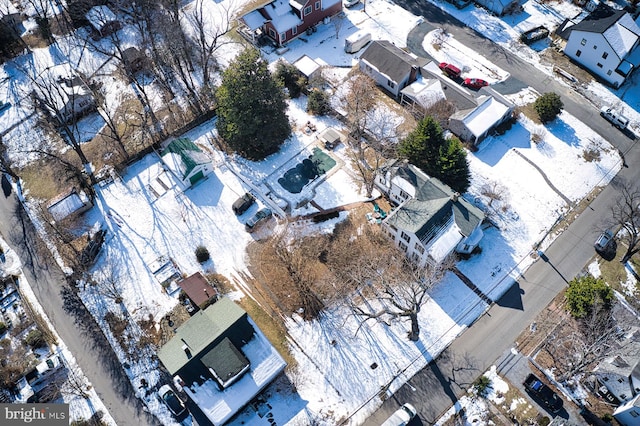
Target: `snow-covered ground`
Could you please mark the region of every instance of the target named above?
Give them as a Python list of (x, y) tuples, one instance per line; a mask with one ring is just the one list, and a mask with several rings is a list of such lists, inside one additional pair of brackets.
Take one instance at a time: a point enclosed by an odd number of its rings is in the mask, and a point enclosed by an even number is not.
[[(263, 193), (270, 190), (294, 207), (293, 215), (303, 215), (317, 211), (312, 207), (297, 207), (302, 198), (310, 196), (324, 209), (365, 199), (353, 177), (343, 147), (331, 153), (338, 161), (325, 180), (316, 181), (300, 194), (290, 194), (276, 182), (281, 175), (316, 146), (314, 137), (298, 130), (279, 152), (258, 163), (223, 155), (209, 143), (216, 123), (208, 122), (185, 135), (212, 154), (216, 170), (193, 188), (183, 192), (173, 176), (163, 168), (157, 155), (151, 154), (127, 169), (120, 178), (100, 189), (96, 207), (86, 215), (87, 226), (108, 228), (108, 236), (93, 272), (96, 280), (117, 268), (126, 311), (135, 319), (160, 318), (178, 302), (175, 294), (167, 295), (151, 271), (150, 264), (163, 255), (172, 258), (185, 276), (198, 271), (221, 273), (242, 287), (242, 276), (248, 273), (244, 250), (254, 237), (244, 231), (243, 222), (261, 207), (262, 201), (238, 218), (230, 211), (232, 202), (251, 187)], [(468, 155), (474, 180), (466, 198), (484, 208), (500, 229), (488, 228), (481, 243), (483, 252), (457, 265), (481, 290), (495, 300), (511, 285), (513, 279), (534, 260), (528, 255), (568, 206), (565, 200), (577, 201), (596, 186), (605, 185), (622, 166), (618, 154), (608, 143), (568, 113), (564, 113), (542, 131), (523, 116), (506, 134), (485, 139), (477, 152)], [(409, 342), (406, 337), (407, 324), (369, 324), (356, 333), (357, 323), (342, 307), (331, 308), (317, 321), (306, 322), (294, 316), (286, 323), (292, 341), (291, 351), (299, 366), (288, 374), (296, 392), (273, 385), (266, 393), (277, 424), (306, 425), (312, 417), (331, 425), (352, 415), (350, 424), (360, 424), (379, 404), (378, 391), (386, 385), (391, 393), (432, 359), (485, 310), (487, 305), (451, 273), (433, 291), (418, 320), (424, 325), (419, 342)], [(337, 36), (334, 24), (320, 25), (316, 34), (290, 43), (284, 57), (292, 62), (304, 54), (338, 68), (323, 71), (338, 85), (359, 56), (343, 53), (344, 38), (362, 28), (378, 39), (388, 39), (403, 48), (408, 32), (421, 20), (387, 0), (367, 0), (366, 14), (359, 8), (347, 10)], [(498, 19), (476, 8), (460, 11), (443, 2), (437, 4), (493, 40), (529, 58), (537, 58), (536, 50), (513, 44), (521, 31), (545, 23), (562, 21), (560, 14), (531, 0), (524, 5), (526, 20)], [(454, 61), (463, 54), (472, 71), (492, 82), (506, 79), (508, 74), (477, 53), (465, 48), (448, 36), (438, 51), (432, 51), (434, 33), (428, 35), (423, 45), (437, 59)], [(0, 95), (25, 108), (12, 108), (0, 115), (0, 128), (7, 129), (29, 114), (17, 87), (26, 83), (6, 65), (2, 72), (13, 74), (0, 85)], [(143, 378), (152, 386), (159, 383), (158, 365), (143, 357), (134, 361), (107, 332), (117, 354), (131, 365), (128, 371), (136, 389)], [(100, 296), (90, 285), (82, 291), (84, 301), (98, 321), (108, 330), (104, 317), (107, 312), (122, 313), (122, 307)], [(304, 113), (304, 97), (290, 102), (289, 115), (296, 128), (310, 120), (321, 130), (328, 126), (340, 127), (340, 123), (330, 118), (310, 118)], [(79, 55), (71, 48), (67, 54), (76, 66), (91, 74), (105, 61), (98, 53)], [(10, 131), (8, 140), (16, 140), (15, 155), (27, 150), (32, 122), (25, 121)], [(268, 419), (248, 407), (231, 424), (269, 425)], [(156, 398), (140, 396), (165, 425), (173, 420)], [(504, 189), (504, 199), (490, 204), (482, 188), (494, 184)], [(196, 261), (194, 250), (199, 244), (207, 247), (213, 258), (203, 266)], [(531, 91), (524, 91), (511, 99), (518, 104), (535, 98)], [(601, 153), (598, 161), (585, 161), (583, 153), (594, 148)], [(113, 103), (124, 88), (112, 85), (108, 92)], [(149, 188), (158, 188), (158, 178), (169, 187), (157, 197)], [(542, 142), (531, 143), (531, 133), (542, 133)], [(225, 64), (237, 51), (228, 47)], [(550, 188), (538, 170), (542, 171), (556, 189)], [(265, 55), (271, 62), (279, 57), (274, 52)], [(573, 6), (566, 6), (570, 17), (575, 15)], [(535, 163), (539, 170), (530, 165), (525, 158)], [(299, 233), (313, 230), (309, 225)]]

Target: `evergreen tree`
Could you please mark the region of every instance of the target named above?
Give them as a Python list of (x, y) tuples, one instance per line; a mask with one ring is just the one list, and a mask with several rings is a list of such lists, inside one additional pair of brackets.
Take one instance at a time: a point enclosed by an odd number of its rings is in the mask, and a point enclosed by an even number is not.
[(559, 95), (553, 92), (549, 92), (542, 95), (535, 100), (534, 104), (534, 108), (538, 114), (540, 119), (542, 123), (546, 123), (554, 120), (556, 117), (562, 110), (564, 106)]
[(470, 184), (470, 172), (466, 157), (466, 152), (457, 138), (445, 139), (441, 127), (433, 117), (426, 117), (419, 122), (417, 126), (398, 146), (398, 154), (422, 170), (430, 176), (437, 178), (449, 186), (455, 191), (462, 193), (466, 191)]
[(240, 53), (223, 73), (222, 82), (217, 92), (218, 112), (217, 128), (220, 135), (230, 148), (244, 157), (253, 160), (260, 160), (278, 151), (279, 147), (292, 133), (286, 112), (287, 106), (281, 84), (269, 73), (266, 61), (262, 59), (256, 49), (250, 48)]
[(329, 97), (323, 90), (319, 89), (312, 89), (308, 96), (307, 105), (307, 111), (314, 115), (325, 115), (331, 112), (331, 107)]
[(590, 314), (596, 305), (599, 304), (607, 310), (611, 308), (615, 298), (614, 292), (605, 282), (602, 278), (596, 278), (590, 275), (574, 278), (570, 283), (565, 293), (568, 309), (572, 316), (576, 318), (583, 318)]

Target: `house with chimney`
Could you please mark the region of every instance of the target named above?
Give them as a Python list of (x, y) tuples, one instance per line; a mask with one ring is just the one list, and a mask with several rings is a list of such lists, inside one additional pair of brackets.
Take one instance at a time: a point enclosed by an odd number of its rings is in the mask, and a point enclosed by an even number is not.
[(342, 11), (342, 0), (273, 0), (262, 6), (249, 12), (240, 18), (240, 24), (239, 33), (254, 44), (263, 44), (265, 40), (269, 40), (277, 46), (282, 46), (306, 32), (312, 32), (316, 26), (329, 21), (331, 17)]
[(384, 231), (390, 236), (398, 247), (417, 265), (437, 264), (453, 251), (463, 254), (471, 254), (479, 244), (483, 236), (482, 225), (485, 216), (482, 211), (467, 201), (459, 194), (437, 179), (429, 176), (417, 167), (404, 161), (392, 160), (378, 171), (375, 182), (377, 188), (396, 206), (381, 223)]
[(241, 307), (227, 297), (222, 297), (205, 309), (197, 312), (176, 330), (173, 338), (159, 349), (158, 358), (173, 380), (199, 408), (212, 424), (220, 425), (225, 423), (253, 399), (285, 369), (286, 363), (253, 321)]

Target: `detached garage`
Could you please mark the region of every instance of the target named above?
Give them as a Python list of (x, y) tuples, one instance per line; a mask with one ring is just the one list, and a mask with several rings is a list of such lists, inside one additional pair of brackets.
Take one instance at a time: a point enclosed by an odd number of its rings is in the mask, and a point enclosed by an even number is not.
[(212, 172), (213, 168), (211, 160), (197, 145), (187, 138), (183, 138), (175, 140), (168, 144), (161, 154), (162, 160), (174, 175), (188, 188), (196, 183)]

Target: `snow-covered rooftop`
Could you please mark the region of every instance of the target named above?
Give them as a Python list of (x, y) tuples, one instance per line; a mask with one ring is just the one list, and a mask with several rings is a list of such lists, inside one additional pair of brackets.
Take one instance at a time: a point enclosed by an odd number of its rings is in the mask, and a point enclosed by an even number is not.
[(510, 107), (500, 102), (493, 97), (487, 97), (481, 105), (480, 105), (464, 118), (463, 121), (468, 129), (477, 137), (484, 134), (488, 130), (499, 120), (503, 117), (509, 109)]

